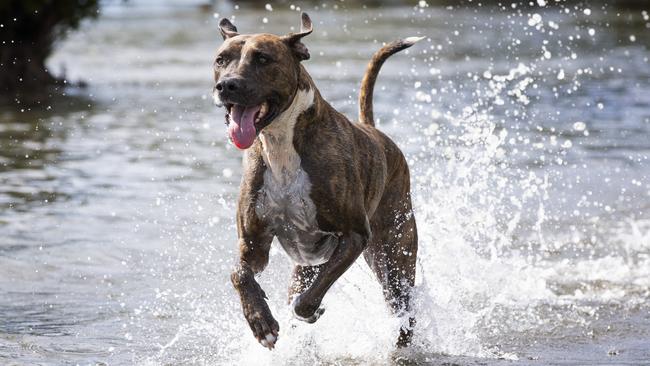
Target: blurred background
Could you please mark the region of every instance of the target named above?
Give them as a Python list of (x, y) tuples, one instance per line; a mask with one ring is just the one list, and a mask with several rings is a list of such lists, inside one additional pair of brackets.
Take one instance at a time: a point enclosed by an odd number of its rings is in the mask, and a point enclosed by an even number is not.
[(425, 40), (385, 62), (375, 92), (375, 115), (380, 129), (390, 135), (406, 153), (411, 169), (420, 244), (415, 313), (419, 320), (413, 349), (399, 355), (411, 364), (511, 365), (526, 364), (643, 364), (650, 360), (650, 45), (650, 6), (643, 0), (597, 1), (394, 1), (269, 2), (181, 1), (3, 0), (0, 11), (0, 365), (389, 364), (397, 358), (392, 346), (400, 324), (385, 308), (378, 285), (363, 261), (356, 263), (325, 298), (326, 313), (314, 326), (295, 322), (285, 304), (290, 265), (287, 256), (274, 244), (270, 265), (259, 278), (282, 329), (276, 350), (268, 353), (251, 336), (228, 278), (236, 253), (235, 209), (241, 170), (241, 154), (227, 142), (223, 111), (211, 105), (212, 62), (220, 41), (218, 18), (229, 17), (243, 33), (287, 33), (299, 29), (301, 10), (310, 13), (315, 31), (304, 40), (313, 57), (304, 64), (327, 100), (352, 119), (356, 119), (358, 87), (367, 61), (383, 42), (410, 36), (425, 36)]

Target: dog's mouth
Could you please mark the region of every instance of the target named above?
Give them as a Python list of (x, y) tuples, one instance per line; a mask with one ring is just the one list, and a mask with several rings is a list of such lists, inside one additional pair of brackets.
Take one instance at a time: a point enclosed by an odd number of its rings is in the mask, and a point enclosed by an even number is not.
[(243, 150), (249, 148), (254, 142), (257, 135), (274, 117), (274, 111), (269, 102), (264, 102), (257, 105), (244, 105), (232, 103), (225, 103), (225, 107), (227, 112), (226, 119), (230, 139), (236, 147)]

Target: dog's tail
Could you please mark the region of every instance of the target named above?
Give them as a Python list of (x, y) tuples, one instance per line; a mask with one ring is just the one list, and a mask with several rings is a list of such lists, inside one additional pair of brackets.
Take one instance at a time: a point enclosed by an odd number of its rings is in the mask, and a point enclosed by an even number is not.
[(400, 51), (410, 47), (425, 37), (409, 37), (405, 39), (394, 41), (384, 46), (373, 55), (372, 59), (368, 65), (364, 76), (362, 80), (359, 98), (359, 118), (360, 122), (366, 124), (374, 126), (373, 109), (373, 93), (375, 82), (381, 67), (388, 57)]

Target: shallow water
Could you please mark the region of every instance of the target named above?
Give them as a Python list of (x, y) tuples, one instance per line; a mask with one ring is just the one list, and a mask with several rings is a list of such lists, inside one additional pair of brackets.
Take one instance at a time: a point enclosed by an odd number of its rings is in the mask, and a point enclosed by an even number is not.
[[(55, 71), (65, 65), (69, 80), (85, 80), (91, 85), (25, 110), (7, 106), (0, 111), (0, 364), (21, 364), (384, 364), (401, 357), (413, 364), (647, 364), (650, 360), (650, 139), (650, 23), (647, 13), (575, 6), (446, 8), (442, 7), (406, 7), (373, 9), (306, 7), (315, 23), (315, 32), (305, 40), (313, 57), (305, 65), (328, 101), (354, 119), (358, 85), (366, 62), (380, 43), (404, 36), (425, 35), (427, 40), (387, 61), (376, 87), (375, 111), (381, 129), (399, 142), (411, 165), (420, 242), (416, 311), (419, 320), (413, 349), (397, 355), (392, 347), (401, 320), (390, 317), (373, 276), (361, 260), (338, 281), (325, 299), (326, 313), (314, 326), (293, 321), (285, 302), (290, 263), (275, 244), (269, 266), (259, 278), (282, 329), (276, 350), (268, 353), (250, 336), (228, 277), (236, 256), (234, 214), (242, 155), (227, 143), (222, 111), (211, 106), (211, 62), (220, 40), (214, 15), (191, 6), (153, 6), (132, 1), (129, 5), (108, 5), (101, 17), (64, 41), (49, 63)], [(277, 4), (273, 10), (218, 8), (220, 15), (235, 14), (239, 30), (281, 33), (299, 25), (299, 12)]]

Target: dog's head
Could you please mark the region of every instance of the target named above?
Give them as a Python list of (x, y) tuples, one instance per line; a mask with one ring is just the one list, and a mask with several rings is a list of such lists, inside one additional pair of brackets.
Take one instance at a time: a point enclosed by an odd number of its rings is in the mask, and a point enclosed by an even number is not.
[(301, 31), (283, 36), (268, 34), (239, 34), (235, 26), (227, 19), (221, 19), (219, 26), (224, 42), (218, 50), (214, 65), (215, 86), (213, 92), (215, 103), (226, 108), (226, 121), (230, 138), (237, 148), (246, 149), (252, 145), (257, 135), (281, 113), (289, 107), (297, 91), (300, 72), (300, 62), (310, 57), (307, 49), (300, 39), (312, 32), (312, 24), (308, 15), (303, 12)]

